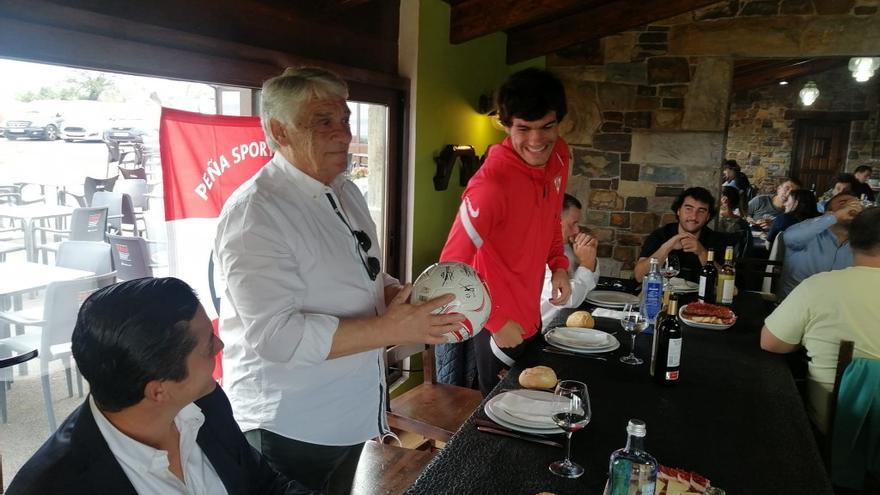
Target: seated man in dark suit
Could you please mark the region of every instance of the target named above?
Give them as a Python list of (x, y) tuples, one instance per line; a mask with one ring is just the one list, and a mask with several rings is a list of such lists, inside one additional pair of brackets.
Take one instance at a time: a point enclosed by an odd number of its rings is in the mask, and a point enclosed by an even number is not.
[(224, 345), (214, 334), (212, 324), (189, 285), (175, 278), (147, 279), (122, 282), (95, 292), (82, 304), (72, 338), (72, 353), (92, 392), (84, 403), (76, 409), (18, 473), (7, 490), (9, 495), (32, 494), (300, 494), (312, 492), (275, 472), (247, 442), (234, 420), (229, 402), (212, 377), (216, 355)]

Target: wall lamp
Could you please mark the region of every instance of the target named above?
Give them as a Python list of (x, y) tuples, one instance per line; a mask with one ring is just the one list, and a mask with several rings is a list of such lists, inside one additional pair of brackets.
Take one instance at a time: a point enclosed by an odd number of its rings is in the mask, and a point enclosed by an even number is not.
[(433, 178), (435, 191), (442, 191), (447, 189), (456, 161), (461, 161), (460, 169), (459, 182), (462, 187), (466, 186), (469, 180), (476, 172), (480, 165), (480, 161), (477, 156), (473, 147), (469, 145), (461, 145), (447, 144), (434, 159), (437, 166), (437, 171)]

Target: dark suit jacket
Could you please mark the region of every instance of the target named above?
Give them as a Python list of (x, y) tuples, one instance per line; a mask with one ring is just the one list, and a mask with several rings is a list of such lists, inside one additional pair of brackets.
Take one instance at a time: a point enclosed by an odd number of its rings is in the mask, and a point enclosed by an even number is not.
[[(122, 468), (114, 457), (96, 424), (87, 400), (72, 413), (15, 476), (7, 490), (7, 495), (47, 495), (51, 494), (88, 495), (137, 495)], [(296, 482), (289, 481), (270, 467), (260, 454), (249, 445), (234, 420), (230, 404), (223, 390), (218, 385), (213, 392), (195, 402), (201, 409), (206, 419), (198, 433), (197, 442), (219, 476), (230, 495), (257, 494), (305, 494), (314, 493)]]

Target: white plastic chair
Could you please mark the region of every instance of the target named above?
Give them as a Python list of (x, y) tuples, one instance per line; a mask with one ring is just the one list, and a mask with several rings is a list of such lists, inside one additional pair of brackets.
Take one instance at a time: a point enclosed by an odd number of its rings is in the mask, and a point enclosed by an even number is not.
[(143, 238), (139, 237), (108, 235), (108, 239), (110, 243), (113, 262), (118, 280), (125, 281), (154, 276), (153, 269), (164, 266), (152, 261), (150, 242)]
[(61, 267), (88, 271), (99, 275), (109, 273), (113, 271), (111, 248), (110, 244), (103, 242), (81, 241), (66, 241), (59, 244), (58, 256), (56, 264)]
[[(72, 213), (69, 230), (62, 230), (39, 227), (34, 228), (34, 232), (43, 232), (68, 239), (72, 241), (84, 241), (103, 242), (106, 234), (108, 218), (108, 207), (91, 207), (89, 208), (76, 208)], [(48, 242), (37, 246), (37, 252), (43, 251), (43, 263), (47, 263), (47, 252), (57, 253), (61, 242)]]
[[(0, 319), (9, 323), (38, 328), (30, 332), (0, 340), (0, 350), (18, 353), (26, 353), (38, 348), (43, 397), (50, 433), (56, 430), (57, 424), (53, 409), (49, 375), (49, 365), (52, 361), (61, 360), (66, 374), (69, 398), (73, 396), (71, 373), (71, 338), (80, 305), (93, 291), (115, 283), (115, 273), (111, 273), (76, 280), (53, 282), (47, 286), (41, 319), (35, 320), (22, 318), (20, 313), (0, 313)], [(81, 378), (77, 372), (78, 393), (82, 396)]]

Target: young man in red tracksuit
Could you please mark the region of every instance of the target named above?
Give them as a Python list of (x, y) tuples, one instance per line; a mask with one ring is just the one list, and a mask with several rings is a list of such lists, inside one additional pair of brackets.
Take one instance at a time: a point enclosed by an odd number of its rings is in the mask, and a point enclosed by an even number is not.
[(561, 206), (567, 183), (570, 157), (567, 145), (559, 136), (559, 125), (567, 110), (563, 86), (555, 76), (546, 71), (532, 68), (513, 74), (499, 89), (497, 100), (500, 119), (509, 136), (499, 144), (490, 148), (487, 160), (470, 181), (462, 196), (462, 203), (440, 257), (441, 261), (461, 261), (472, 265), (486, 282), (492, 299), (492, 311), (483, 331), (474, 338), (479, 387), (486, 396), (499, 381), (499, 372), (510, 367), (524, 351), (526, 341), (539, 333), (541, 323), (539, 307), (546, 265), (552, 270), (553, 304), (565, 304), (570, 294), (568, 265), (559, 228)]

